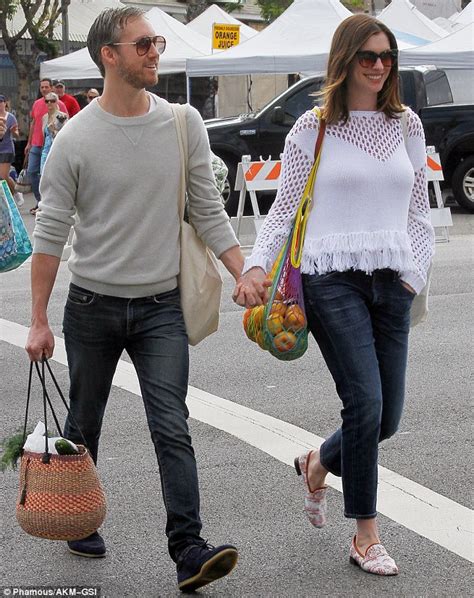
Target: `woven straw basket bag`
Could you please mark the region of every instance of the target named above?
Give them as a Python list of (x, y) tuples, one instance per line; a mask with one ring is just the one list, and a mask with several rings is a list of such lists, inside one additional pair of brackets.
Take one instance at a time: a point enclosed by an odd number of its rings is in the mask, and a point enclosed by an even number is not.
[[(106, 509), (106, 500), (97, 473), (95, 465), (86, 447), (78, 444), (79, 454), (69, 455), (56, 455), (48, 452), (46, 431), (46, 449), (44, 453), (38, 453), (23, 451), (21, 460), (19, 492), (16, 507), (16, 517), (21, 528), (30, 535), (51, 540), (75, 540), (87, 537), (98, 529), (105, 519)], [(44, 409), (46, 418), (46, 399), (49, 404), (58, 429), (60, 428), (46, 390), (43, 363), (43, 372), (41, 376), (37, 363), (36, 368), (43, 386)], [(30, 375), (24, 436), (26, 439), (26, 425), (31, 385), (32, 364), (30, 368)], [(49, 366), (46, 362), (54, 382), (66, 407), (68, 407)]]

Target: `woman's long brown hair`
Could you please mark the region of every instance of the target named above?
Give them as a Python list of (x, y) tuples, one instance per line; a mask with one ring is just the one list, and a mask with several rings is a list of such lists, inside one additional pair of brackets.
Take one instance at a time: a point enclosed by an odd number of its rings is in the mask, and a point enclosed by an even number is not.
[[(364, 14), (356, 14), (344, 20), (338, 27), (333, 36), (329, 55), (326, 81), (322, 94), (324, 98), (323, 116), (328, 124), (334, 123), (340, 120), (347, 121), (349, 114), (347, 103), (347, 79), (352, 63), (356, 58), (356, 54), (373, 34), (384, 33), (388, 38), (391, 49), (398, 49), (396, 40), (394, 35), (386, 25), (372, 17)], [(393, 64), (387, 79), (377, 98), (377, 110), (384, 112), (388, 118), (393, 118), (405, 109), (400, 101), (397, 63)]]

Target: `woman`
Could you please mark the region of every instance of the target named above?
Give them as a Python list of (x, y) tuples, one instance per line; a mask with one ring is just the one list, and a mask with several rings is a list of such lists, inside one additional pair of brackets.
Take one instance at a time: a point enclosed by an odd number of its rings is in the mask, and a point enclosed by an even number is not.
[(65, 113), (60, 111), (58, 105), (58, 94), (51, 92), (45, 96), (45, 101), (47, 105), (48, 112), (43, 117), (42, 125), (44, 134), (44, 141), (41, 155), (40, 174), (43, 173), (45, 163), (55, 137), (60, 130), (68, 120), (68, 115)]
[(13, 138), (18, 139), (19, 135), (18, 123), (15, 116), (11, 113), (7, 111), (6, 104), (6, 96), (0, 93), (0, 120), (3, 133), (0, 137), (0, 179), (6, 180), (9, 188), (18, 206), (21, 206), (24, 202), (23, 195), (15, 191), (15, 182), (10, 176), (11, 165), (15, 160), (15, 148)]
[[(322, 115), (327, 125), (306, 234), (301, 268), (308, 324), (335, 382), (342, 405), (342, 426), (319, 447), (297, 458), (294, 465), (305, 483), (305, 511), (314, 527), (322, 527), (326, 520), (326, 473), (342, 476), (345, 516), (356, 520), (356, 531), (350, 550), (351, 561), (367, 572), (383, 575), (396, 575), (399, 569), (380, 542), (376, 519), (378, 442), (392, 436), (397, 430), (403, 407), (411, 302), (424, 286), (433, 252), (434, 235), (430, 220), (426, 178), (426, 156), (423, 130), (419, 117), (408, 108), (404, 117), (398, 89), (397, 48), (395, 37), (385, 25), (369, 16), (358, 14), (343, 21), (334, 34), (329, 57)], [(288, 233), (312, 164), (319, 123), (315, 112), (307, 112), (297, 121), (286, 140), (280, 184), (276, 199), (259, 233), (251, 256), (247, 258), (242, 277), (234, 292), (235, 302), (248, 307), (260, 304), (266, 299), (265, 277)]]

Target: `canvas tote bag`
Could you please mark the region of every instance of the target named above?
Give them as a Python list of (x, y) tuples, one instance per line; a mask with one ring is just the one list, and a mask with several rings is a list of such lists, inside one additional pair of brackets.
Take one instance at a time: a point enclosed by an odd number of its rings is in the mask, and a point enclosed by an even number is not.
[(217, 330), (219, 322), (219, 314), (222, 285), (222, 281), (217, 260), (213, 253), (198, 236), (193, 226), (184, 220), (187, 176), (188, 170), (188, 146), (186, 116), (186, 105), (170, 104), (174, 116), (181, 159), (181, 175), (179, 196), (180, 236), (180, 271), (178, 279), (183, 313), (190, 345), (196, 345), (208, 336)]
[[(433, 264), (431, 263), (428, 270), (426, 283), (423, 289), (414, 297), (411, 308), (410, 315), (410, 327), (413, 327), (427, 320), (429, 310), (428, 301), (429, 292), (431, 281)], [(405, 146), (407, 139), (408, 132), (407, 113), (406, 109), (401, 115), (401, 125)]]

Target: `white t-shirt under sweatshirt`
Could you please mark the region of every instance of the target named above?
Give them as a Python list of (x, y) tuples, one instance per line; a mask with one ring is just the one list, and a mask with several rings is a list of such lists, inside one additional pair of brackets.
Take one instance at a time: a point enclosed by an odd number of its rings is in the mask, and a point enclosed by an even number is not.
[[(405, 145), (400, 118), (389, 119), (381, 112), (350, 111), (348, 122), (327, 125), (314, 191), (312, 209), (309, 217), (303, 250), (301, 272), (309, 274), (322, 274), (332, 271), (361, 270), (369, 274), (378, 269), (389, 268), (399, 272), (401, 279), (410, 284), (417, 293), (424, 287), (434, 247), (434, 234), (430, 219), (426, 174), (426, 152), (424, 134), (420, 118), (407, 108), (407, 137)], [(269, 270), (288, 234), (314, 160), (314, 148), (320, 124), (315, 113), (309, 110), (298, 119), (286, 139), (281, 175), (276, 199), (259, 232), (252, 254), (246, 259), (244, 272), (256, 265)]]
[[(180, 185), (180, 159), (176, 128), (170, 105), (163, 99), (150, 94), (150, 112), (139, 117), (118, 117), (104, 111), (96, 99), (73, 118), (58, 134), (49, 154), (41, 181), (41, 196), (34, 234), (34, 252), (60, 257), (72, 224), (75, 228), (71, 256), (68, 264), (72, 274), (72, 282), (97, 293), (120, 297), (142, 297), (169, 291), (176, 287), (180, 256), (179, 237), (178, 192)], [(238, 244), (214, 183), (207, 132), (199, 113), (187, 105), (188, 147), (189, 151), (188, 198), (189, 219), (200, 237), (218, 257), (229, 248)]]

